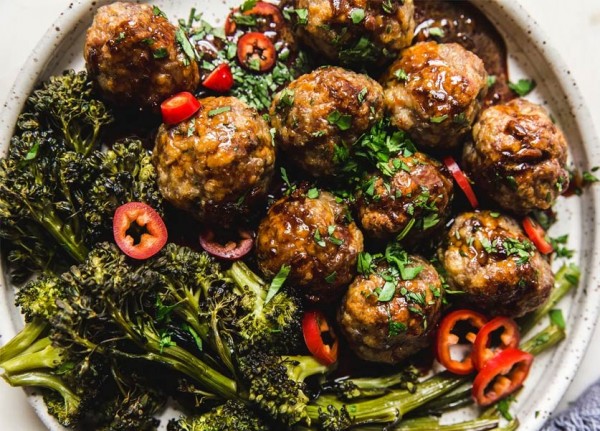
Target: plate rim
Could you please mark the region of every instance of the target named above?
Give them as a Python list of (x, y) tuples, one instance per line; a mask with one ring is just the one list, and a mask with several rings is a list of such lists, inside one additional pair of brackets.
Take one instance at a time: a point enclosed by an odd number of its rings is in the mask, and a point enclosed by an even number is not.
[[(569, 334), (560, 347), (565, 351), (554, 365), (557, 371), (552, 375), (552, 390), (544, 400), (543, 405), (546, 412), (538, 417), (529, 417), (521, 422), (522, 429), (538, 429), (547, 420), (547, 413), (553, 412), (574, 378), (591, 340), (591, 336), (600, 313), (600, 291), (598, 284), (600, 273), (600, 229), (595, 227), (591, 245), (591, 256), (581, 256), (581, 260), (587, 261), (588, 272), (582, 275), (578, 289), (587, 289), (586, 304), (572, 303), (580, 306), (582, 314), (569, 316)], [(500, 0), (470, 0), (485, 13), (491, 8), (501, 9), (523, 32), (528, 44), (536, 49), (547, 60), (545, 65), (549, 68), (555, 80), (560, 83), (562, 92), (566, 95), (577, 132), (581, 136), (583, 152), (590, 166), (600, 165), (600, 154), (593, 151), (600, 143), (589, 111), (577, 82), (569, 73), (562, 56), (553, 46), (547, 45), (545, 32), (520, 2), (504, 2)], [(52, 24), (35, 47), (21, 68), (0, 110), (0, 136), (12, 136), (16, 118), (21, 111), (26, 98), (52, 62), (52, 54), (69, 39), (97, 8), (112, 2), (112, 0), (101, 0), (91, 3), (85, 0), (74, 0)], [(6, 283), (4, 262), (0, 259), (0, 313), (7, 317), (0, 319), (0, 335), (13, 337), (20, 325), (14, 318), (14, 306), (8, 301), (10, 284)], [(26, 391), (28, 401), (44, 425), (50, 430), (65, 430), (47, 412), (44, 404), (39, 397), (32, 396), (31, 391)], [(586, 190), (586, 196), (593, 196), (592, 220), (600, 215), (600, 187), (596, 186)], [(575, 361), (566, 353), (576, 349), (580, 354)], [(0, 156), (4, 156), (8, 147), (8, 143), (0, 148)], [(583, 324), (586, 319), (591, 320), (593, 324)]]

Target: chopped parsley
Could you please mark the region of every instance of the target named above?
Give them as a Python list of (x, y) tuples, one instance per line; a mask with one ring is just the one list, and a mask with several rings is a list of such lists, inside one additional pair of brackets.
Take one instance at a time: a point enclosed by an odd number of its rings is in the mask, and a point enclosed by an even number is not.
[(326, 243), (324, 239), (323, 239), (319, 230), (320, 229), (316, 229), (313, 235), (313, 236), (315, 243), (321, 247), (326, 247)]
[(448, 116), (447, 114), (443, 114), (445, 115), (431, 117), (430, 120), (431, 124), (432, 123), (438, 124), (444, 122), (447, 118), (448, 120)]
[(487, 79), (487, 85), (488, 87), (492, 87), (497, 82), (497, 78), (496, 75), (489, 75)]
[(442, 38), (445, 36), (445, 31), (440, 27), (432, 27), (428, 29), (428, 34), (431, 36)]
[(342, 131), (346, 131), (351, 127), (352, 123), (352, 117), (347, 114), (343, 114), (336, 110), (327, 115), (327, 120), (330, 124), (335, 125)]
[(277, 106), (285, 106), (289, 107), (293, 106), (295, 97), (295, 92), (292, 90), (285, 88), (280, 94), (280, 98)]
[(534, 90), (536, 86), (536, 82), (534, 80), (526, 79), (520, 79), (517, 83), (509, 82), (508, 87), (514, 92), (521, 97), (523, 97), (527, 95)]
[(382, 4), (382, 9), (383, 7), (384, 12), (390, 14), (394, 12), (394, 6), (393, 4), (394, 0), (384, 0)]
[(195, 49), (190, 42), (182, 28), (178, 28), (176, 32), (176, 40), (179, 45), (187, 58), (185, 64), (185, 65), (189, 65), (191, 61), (195, 61), (198, 56)]
[(558, 258), (568, 258), (566, 259), (572, 258), (575, 252), (567, 247), (566, 246), (568, 242), (568, 234), (567, 234), (553, 238), (549, 238), (549, 241), (554, 251), (554, 255)]
[(295, 9), (287, 8), (283, 10), (283, 14), (286, 19), (291, 20), (292, 18), (292, 14), (295, 14), (297, 18), (297, 24), (300, 25), (304, 25), (308, 24), (308, 19), (309, 13), (308, 9), (302, 8), (304, 9)]
[(295, 189), (296, 191), (296, 185), (290, 182), (286, 169), (283, 167), (281, 167), (280, 170), (282, 181), (284, 182), (285, 190), (285, 194), (289, 196)]
[(382, 52), (380, 48), (373, 44), (368, 38), (363, 36), (353, 46), (340, 50), (339, 57), (342, 63), (351, 64), (359, 64), (365, 62), (373, 62), (378, 60)]
[(283, 285), (287, 278), (292, 268), (288, 265), (283, 264), (280, 269), (276, 275), (271, 282), (270, 286), (265, 299), (265, 304), (271, 301), (271, 300), (279, 291)]
[(319, 197), (320, 191), (319, 193), (319, 189), (315, 188), (312, 188), (307, 191), (307, 197), (311, 199), (315, 199)]
[(325, 277), (325, 281), (330, 284), (334, 283), (337, 277), (337, 272), (335, 271)]
[(220, 114), (231, 111), (231, 106), (225, 106), (217, 108), (216, 108), (208, 112), (208, 117), (213, 117)]
[(153, 6), (152, 9), (153, 13), (155, 16), (159, 16), (165, 18), (167, 18), (166, 14), (158, 7), (157, 6)]
[(162, 59), (167, 57), (168, 55), (168, 50), (165, 48), (163, 47), (153, 51), (153, 58), (158, 59)]
[(145, 38), (141, 40), (141, 43), (146, 44), (144, 45), (150, 46), (154, 45), (156, 41), (152, 38)]
[(394, 73), (394, 77), (395, 76), (397, 80), (402, 81), (407, 81), (408, 79), (408, 75), (404, 69), (400, 68), (401, 69), (397, 69)]
[(378, 290), (377, 294), (379, 302), (388, 302), (392, 300), (394, 296), (396, 289), (396, 284), (391, 276), (389, 280), (385, 280), (384, 286)]
[(115, 41), (118, 43), (124, 40), (126, 36), (125, 32), (120, 32), (118, 36)]
[(358, 24), (363, 21), (365, 17), (365, 13), (364, 9), (360, 8), (355, 8), (351, 10), (350, 15), (351, 19), (354, 24)]
[(358, 93), (357, 98), (358, 102), (362, 104), (365, 100), (368, 93), (368, 89), (365, 87)]
[(240, 11), (242, 12), (246, 12), (250, 10), (255, 7), (258, 2), (258, 0), (245, 0), (241, 6), (240, 7)]
[(582, 177), (583, 181), (587, 184), (598, 182), (600, 181), (593, 173), (599, 169), (597, 167), (592, 169), (592, 172), (587, 171), (583, 171), (582, 173)]

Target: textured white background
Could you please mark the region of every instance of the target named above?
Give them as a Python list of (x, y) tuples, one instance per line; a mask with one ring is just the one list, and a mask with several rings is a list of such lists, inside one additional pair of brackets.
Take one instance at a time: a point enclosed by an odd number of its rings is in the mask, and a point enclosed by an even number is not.
[[(579, 0), (568, 2), (561, 0), (519, 0), (547, 33), (548, 44), (557, 48), (578, 82), (594, 121), (596, 130), (600, 132), (600, 84), (598, 78), (600, 74), (600, 49), (597, 44), (600, 27), (600, 0)], [(35, 45), (62, 10), (66, 9), (71, 0), (0, 0), (0, 56), (2, 64), (0, 68), (0, 103), (4, 102), (20, 68)], [(0, 429), (8, 431), (41, 431), (46, 430), (28, 405), (24, 393), (19, 389), (13, 389), (0, 380)], [(563, 409), (581, 393), (587, 386), (600, 377), (600, 367), (597, 362), (600, 357), (600, 324), (596, 329), (585, 358), (571, 386), (560, 405), (559, 410)], [(198, 4), (214, 0), (197, 0)]]

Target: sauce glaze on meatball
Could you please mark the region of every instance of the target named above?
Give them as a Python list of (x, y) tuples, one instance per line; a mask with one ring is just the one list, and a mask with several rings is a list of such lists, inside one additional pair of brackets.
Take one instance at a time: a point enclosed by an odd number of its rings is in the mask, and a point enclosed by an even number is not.
[(418, 152), (411, 155), (399, 156), (390, 160), (388, 164), (389, 170), (393, 173), (391, 177), (384, 175), (380, 172), (368, 176), (357, 196), (357, 204), (358, 218), (365, 233), (373, 237), (384, 238), (403, 233), (405, 237), (414, 240), (422, 238), (444, 223), (450, 210), (453, 194), (453, 182), (447, 170), (437, 161), (422, 153)]
[(476, 184), (487, 192), (490, 197), (506, 210), (520, 214), (524, 214), (536, 209), (542, 210), (549, 209), (564, 190), (568, 188), (569, 176), (566, 169), (567, 151), (567, 141), (560, 128), (555, 125), (545, 110), (538, 105), (523, 99), (516, 99), (506, 104), (494, 106), (484, 110), (473, 128), (473, 141), (466, 144), (463, 151), (463, 161), (464, 167)]
[(258, 228), (256, 243), (256, 254), (259, 267), (267, 277), (274, 277), (284, 264), (292, 267), (286, 282), (294, 286), (312, 302), (330, 302), (338, 299), (355, 274), (358, 254), (363, 250), (363, 235), (349, 216), (349, 210), (345, 205), (338, 203), (332, 193), (321, 191), (317, 198), (310, 198), (301, 190), (297, 190), (290, 196), (282, 198), (272, 206)]
[(471, 304), (490, 314), (518, 317), (536, 309), (546, 301), (553, 287), (554, 278), (550, 265), (537, 250), (513, 218), (488, 211), (463, 213), (457, 217), (447, 234), (444, 247), (439, 250), (438, 257), (445, 270), (447, 282), (453, 290), (464, 292), (460, 300)]
[(383, 91), (379, 84), (367, 76), (336, 67), (323, 67), (300, 77), (275, 96), (270, 110), (271, 124), (276, 131), (276, 139), (281, 148), (289, 157), (291, 162), (296, 163), (307, 172), (315, 177), (335, 174), (338, 168), (336, 160), (336, 150), (349, 147), (383, 115)]
[(297, 9), (307, 10), (308, 14), (304, 22), (295, 17), (296, 31), (300, 39), (317, 53), (332, 61), (337, 61), (344, 65), (350, 65), (364, 67), (368, 63), (379, 63), (388, 58), (394, 58), (401, 49), (410, 45), (414, 35), (415, 25), (413, 0), (395, 1), (390, 2), (363, 0), (288, 0), (286, 3)]
[(201, 110), (190, 119), (171, 127), (163, 124), (159, 129), (153, 153), (153, 160), (157, 170), (159, 188), (165, 199), (176, 207), (188, 211), (199, 220), (220, 226), (227, 226), (248, 213), (265, 197), (273, 172), (275, 160), (275, 151), (268, 125), (258, 113), (237, 98), (229, 97), (210, 97), (201, 100)]
[(388, 301), (379, 300), (389, 278), (389, 265), (382, 263), (374, 272), (367, 276), (361, 275), (355, 278), (342, 301), (338, 313), (338, 321), (343, 334), (354, 352), (364, 360), (394, 364), (400, 362), (429, 345), (430, 336), (435, 329), (441, 313), (443, 290), (441, 280), (434, 267), (421, 257), (409, 256), (407, 268), (413, 269), (419, 268), (417, 275), (410, 279), (404, 280), (399, 277), (392, 277), (396, 283), (393, 297)]
[(137, 108), (156, 110), (162, 101), (174, 94), (183, 91), (194, 91), (199, 84), (199, 72), (195, 60), (186, 56), (176, 39), (177, 28), (169, 22), (162, 12), (146, 4), (116, 2), (98, 9), (92, 25), (87, 32), (84, 50), (86, 65), (90, 77), (94, 79), (103, 96), (116, 105)]
[(408, 132), (418, 146), (430, 149), (445, 150), (457, 147), (475, 120), (488, 89), (486, 72), (482, 60), (474, 54), (456, 43), (442, 44), (426, 42), (414, 45), (402, 51), (401, 57), (393, 63), (382, 79), (384, 87), (386, 109), (390, 115), (392, 123), (399, 128)]

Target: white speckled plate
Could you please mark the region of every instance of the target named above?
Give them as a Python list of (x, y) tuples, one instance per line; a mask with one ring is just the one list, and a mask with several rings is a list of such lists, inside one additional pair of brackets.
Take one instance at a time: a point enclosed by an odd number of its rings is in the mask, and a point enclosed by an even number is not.
[[(595, 220), (600, 213), (600, 188), (596, 187), (586, 191), (583, 197), (561, 198), (557, 206), (559, 220), (550, 233), (554, 236), (568, 232), (571, 247), (577, 251), (575, 259), (582, 269), (583, 276), (578, 290), (560, 304), (567, 318), (568, 337), (559, 347), (538, 357), (515, 410), (521, 422), (521, 430), (533, 431), (539, 429), (549, 414), (553, 412), (576, 372), (589, 340), (600, 306), (600, 239)], [(592, 133), (591, 121), (577, 87), (556, 51), (546, 44), (544, 36), (533, 19), (517, 3), (498, 0), (474, 0), (475, 4), (487, 15), (505, 37), (508, 46), (511, 80), (532, 76), (538, 83), (537, 91), (528, 97), (545, 105), (552, 113), (565, 132), (569, 140), (573, 164), (584, 171), (600, 164), (600, 142)], [(81, 54), (85, 30), (90, 25), (95, 8), (110, 2), (106, 0), (94, 2), (80, 0), (73, 3), (58, 19), (30, 56), (0, 113), (0, 154), (5, 155), (15, 121), (26, 97), (38, 81), (67, 68), (81, 69), (84, 65)], [(192, 5), (205, 12), (205, 17), (214, 23), (221, 23), (229, 7), (240, 1), (186, 0), (161, 0), (156, 2), (172, 19), (187, 16)], [(22, 318), (13, 305), (13, 291), (0, 266), (0, 332), (3, 340), (10, 339), (22, 325)], [(40, 417), (50, 430), (63, 430), (48, 414), (40, 398), (33, 395), (29, 398)], [(470, 415), (466, 410), (459, 415)]]

